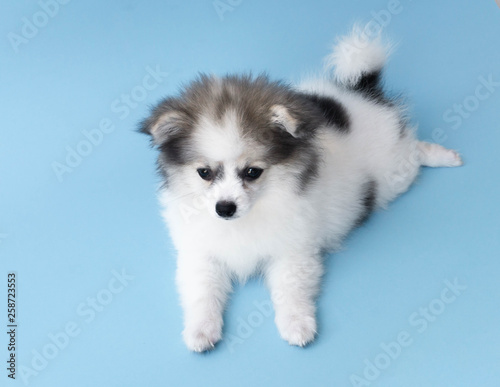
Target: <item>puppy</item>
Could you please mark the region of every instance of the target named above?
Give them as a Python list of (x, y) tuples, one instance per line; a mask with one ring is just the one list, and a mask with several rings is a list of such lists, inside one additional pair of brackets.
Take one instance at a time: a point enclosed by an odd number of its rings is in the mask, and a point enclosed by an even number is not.
[(221, 339), (224, 309), (234, 281), (245, 281), (250, 275), (261, 274), (269, 288), (275, 311), (275, 321), (281, 337), (292, 345), (303, 346), (312, 341), (316, 334), (315, 303), (323, 271), (322, 252), (336, 248), (349, 231), (363, 222), (375, 208), (383, 207), (410, 187), (421, 167), (460, 166), (462, 162), (459, 155), (438, 145), (418, 141), (400, 102), (385, 95), (381, 83), (381, 74), (389, 49), (378, 39), (367, 39), (362, 32), (355, 32), (341, 39), (326, 60), (325, 75), (295, 87), (260, 76), (251, 75), (218, 77), (202, 75), (182, 90), (179, 96), (163, 99), (141, 124), (140, 131), (151, 136), (153, 145), (159, 150), (158, 167), (163, 180), (159, 195), (164, 217), (178, 253), (176, 277), (185, 319), (184, 340), (189, 349), (198, 352), (209, 350)]

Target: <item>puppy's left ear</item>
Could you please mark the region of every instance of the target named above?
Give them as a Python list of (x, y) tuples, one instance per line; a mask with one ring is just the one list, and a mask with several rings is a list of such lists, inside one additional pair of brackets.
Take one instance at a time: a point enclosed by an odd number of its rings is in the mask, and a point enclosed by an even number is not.
[(271, 119), (274, 124), (281, 129), (283, 129), (294, 137), (298, 137), (297, 130), (299, 126), (299, 121), (293, 117), (289, 111), (285, 106), (281, 105), (275, 105), (271, 107)]
[(158, 146), (162, 144), (173, 134), (182, 130), (184, 121), (181, 113), (175, 106), (175, 99), (167, 99), (163, 101), (152, 110), (151, 115), (140, 123), (138, 131), (152, 136), (153, 143)]

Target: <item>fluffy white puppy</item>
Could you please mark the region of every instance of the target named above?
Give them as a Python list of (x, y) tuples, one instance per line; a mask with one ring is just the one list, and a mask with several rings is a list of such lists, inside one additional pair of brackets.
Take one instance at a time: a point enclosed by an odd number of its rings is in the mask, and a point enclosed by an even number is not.
[(210, 349), (222, 338), (223, 312), (234, 281), (245, 281), (250, 275), (261, 274), (270, 290), (275, 312), (275, 320), (281, 337), (293, 345), (304, 346), (314, 339), (316, 332), (315, 303), (323, 271), (322, 252), (336, 248), (349, 231), (364, 221), (375, 208), (382, 207), (407, 189), (415, 179), (421, 166), (457, 166), (462, 164), (459, 154), (438, 145), (418, 141), (404, 114), (404, 106), (385, 95), (379, 82), (388, 51), (379, 39), (370, 40), (356, 31), (341, 40), (326, 60), (325, 77), (307, 82), (298, 88), (270, 80), (265, 76), (228, 76), (221, 78), (203, 75), (183, 89), (180, 95), (162, 100), (141, 125), (141, 131), (152, 136), (153, 143), (159, 150), (158, 166), (164, 180), (160, 193), (163, 213), (178, 253), (177, 282), (185, 318), (184, 340), (189, 349), (200, 352)]

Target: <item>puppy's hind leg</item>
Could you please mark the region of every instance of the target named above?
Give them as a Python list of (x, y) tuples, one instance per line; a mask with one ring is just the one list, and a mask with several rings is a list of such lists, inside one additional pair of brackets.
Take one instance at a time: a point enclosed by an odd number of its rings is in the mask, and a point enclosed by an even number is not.
[(420, 141), (418, 144), (419, 158), (422, 166), (435, 167), (455, 167), (463, 165), (462, 157), (456, 151), (445, 148), (439, 144)]

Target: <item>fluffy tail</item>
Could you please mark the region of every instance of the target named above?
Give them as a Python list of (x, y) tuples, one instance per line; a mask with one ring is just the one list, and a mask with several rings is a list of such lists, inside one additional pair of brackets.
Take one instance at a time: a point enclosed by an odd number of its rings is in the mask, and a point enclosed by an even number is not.
[(390, 45), (382, 43), (380, 36), (370, 36), (367, 32), (367, 28), (362, 29), (358, 27), (354, 27), (352, 33), (339, 39), (337, 43), (334, 47), (332, 53), (325, 58), (325, 72), (332, 72), (335, 80), (342, 85), (348, 88), (365, 92), (372, 94), (379, 94), (382, 92), (380, 83), (381, 73), (382, 69), (386, 62), (391, 50)]

